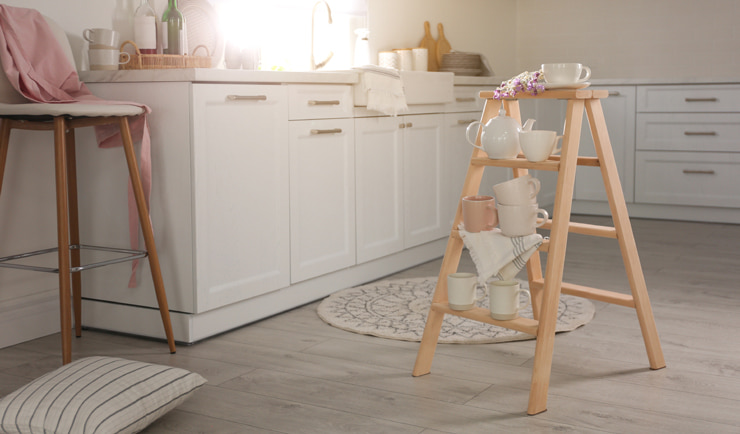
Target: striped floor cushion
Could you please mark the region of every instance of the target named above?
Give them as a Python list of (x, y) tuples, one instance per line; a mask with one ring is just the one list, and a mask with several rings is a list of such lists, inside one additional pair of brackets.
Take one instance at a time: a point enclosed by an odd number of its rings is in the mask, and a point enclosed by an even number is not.
[(24, 386), (0, 400), (0, 433), (132, 433), (140, 431), (152, 422), (187, 399), (196, 389), (207, 381), (199, 375), (179, 368), (109, 357), (89, 357), (73, 362), (43, 376)]

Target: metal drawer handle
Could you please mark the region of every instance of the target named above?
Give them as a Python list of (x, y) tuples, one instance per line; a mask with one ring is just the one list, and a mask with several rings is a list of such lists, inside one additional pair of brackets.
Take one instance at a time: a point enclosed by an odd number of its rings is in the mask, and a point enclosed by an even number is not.
[(314, 129), (310, 130), (310, 134), (312, 135), (327, 134), (335, 134), (342, 133), (342, 129), (340, 128), (336, 128), (332, 129)]
[(714, 131), (708, 131), (704, 132), (700, 131), (686, 131), (683, 133), (687, 136), (715, 136), (718, 134)]
[(407, 122), (409, 123), (406, 123), (406, 128), (410, 128), (414, 126), (413, 125), (411, 122)]
[(458, 122), (457, 123), (461, 125), (465, 125), (469, 124), (473, 122), (475, 122), (478, 120), (472, 119), (470, 120), (458, 120)]
[(710, 97), (708, 98), (685, 98), (685, 102), (715, 102), (719, 100), (715, 97)]
[(320, 105), (340, 105), (342, 101), (336, 100), (328, 100), (324, 101), (320, 100), (309, 100), (307, 104), (311, 106)]
[(618, 91), (609, 91), (608, 94), (608, 96), (619, 96), (622, 94)]
[(467, 98), (456, 98), (456, 102), (460, 103), (465, 102), (474, 102), (475, 100), (475, 98), (471, 97)]
[(400, 123), (399, 126), (399, 128), (404, 129), (402, 128), (406, 128), (406, 124), (402, 123)]
[(227, 95), (227, 100), (235, 101), (238, 100), (252, 100), (263, 101), (267, 100), (267, 96), (265, 95)]
[(684, 168), (683, 173), (688, 174), (715, 174), (715, 171), (713, 170), (695, 170), (685, 169)]

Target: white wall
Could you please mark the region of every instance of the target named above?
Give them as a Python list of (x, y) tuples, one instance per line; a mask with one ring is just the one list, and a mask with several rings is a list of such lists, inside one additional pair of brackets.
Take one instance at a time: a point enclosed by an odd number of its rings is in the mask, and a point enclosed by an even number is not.
[(445, 37), (450, 43), (453, 50), (482, 53), (489, 61), (496, 75), (508, 77), (518, 73), (516, 66), (516, 20), (517, 0), (368, 0), (368, 9), (371, 55), (377, 56), (377, 51), (416, 47), (424, 36), (424, 21), (430, 21), (433, 38), (438, 39), (437, 24), (441, 22), (444, 26)]
[(740, 15), (740, 2), (736, 0), (540, 0), (517, 0), (517, 63), (519, 71), (537, 69), (541, 63), (558, 62), (578, 62), (590, 65), (594, 78), (646, 78), (737, 77), (740, 70), (740, 27), (736, 26)]

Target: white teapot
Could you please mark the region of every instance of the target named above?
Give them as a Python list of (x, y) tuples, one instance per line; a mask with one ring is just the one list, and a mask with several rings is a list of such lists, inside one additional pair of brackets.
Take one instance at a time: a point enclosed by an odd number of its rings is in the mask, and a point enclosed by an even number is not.
[(469, 143), (475, 147), (484, 150), (490, 159), (508, 159), (515, 158), (520, 153), (519, 134), (520, 131), (530, 131), (535, 120), (529, 118), (521, 128), (519, 124), (514, 118), (507, 116), (503, 104), (497, 117), (492, 118), (482, 127), (481, 140), (482, 147), (476, 145), (470, 137), (471, 130), (475, 131), (474, 126), (481, 125), (479, 121), (472, 122), (466, 129), (466, 138)]

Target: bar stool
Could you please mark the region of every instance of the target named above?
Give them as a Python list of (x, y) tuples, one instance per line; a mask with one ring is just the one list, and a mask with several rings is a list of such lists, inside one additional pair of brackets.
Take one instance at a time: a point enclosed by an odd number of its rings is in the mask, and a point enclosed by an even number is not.
[[(145, 109), (135, 105), (111, 105), (91, 103), (56, 104), (50, 103), (34, 103), (22, 96), (9, 82), (4, 72), (0, 71), (0, 181), (0, 194), (7, 159), (11, 129), (53, 131), (54, 141), (57, 218), (57, 247), (9, 256), (0, 258), (0, 267), (55, 273), (59, 274), (60, 314), (63, 364), (71, 363), (71, 321), (72, 303), (74, 307), (76, 337), (81, 335), (81, 285), (80, 272), (92, 268), (148, 257), (158, 305), (170, 352), (175, 353), (175, 344), (160, 266), (129, 124), (129, 117), (141, 115)], [(81, 245), (79, 232), (75, 140), (75, 128), (115, 124), (119, 128), (146, 250), (138, 250)], [(58, 253), (58, 268), (42, 267), (18, 264), (12, 261), (55, 251)], [(81, 264), (80, 253), (82, 249), (102, 250), (122, 255), (117, 258), (89, 264)], [(58, 25), (44, 16), (71, 65), (75, 64), (71, 49), (65, 33)]]

